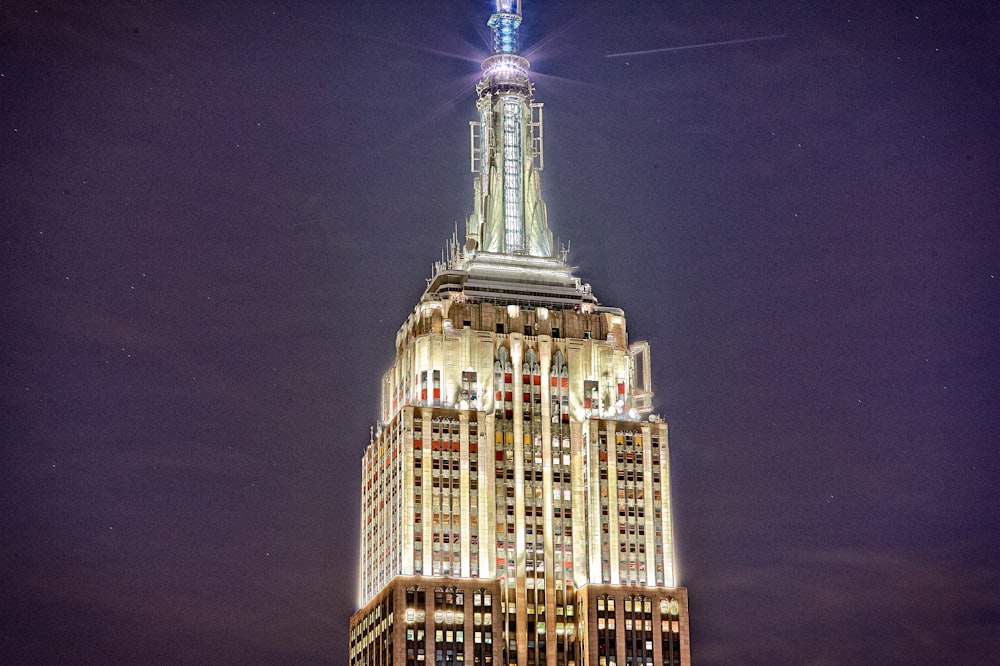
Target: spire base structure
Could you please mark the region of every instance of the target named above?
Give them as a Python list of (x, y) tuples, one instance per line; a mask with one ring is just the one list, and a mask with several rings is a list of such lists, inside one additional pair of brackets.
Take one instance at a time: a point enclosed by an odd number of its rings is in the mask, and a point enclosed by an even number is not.
[(482, 66), (484, 77), (477, 85), (477, 93), (481, 100), (484, 95), (494, 95), (511, 94), (522, 95), (530, 99), (533, 95), (533, 86), (528, 77), (528, 72), (530, 65), (528, 60), (518, 55), (508, 54), (501, 54), (488, 57), (483, 61)]

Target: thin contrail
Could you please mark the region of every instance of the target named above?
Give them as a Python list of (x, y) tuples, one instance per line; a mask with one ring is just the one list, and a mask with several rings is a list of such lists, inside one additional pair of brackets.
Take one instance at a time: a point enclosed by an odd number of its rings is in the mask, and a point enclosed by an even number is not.
[(683, 46), (654, 49), (620, 53), (606, 55), (607, 58), (611, 58), (642, 55), (700, 48), (751, 42), (780, 39), (786, 37), (784, 34), (759, 37), (738, 39), (732, 40)]

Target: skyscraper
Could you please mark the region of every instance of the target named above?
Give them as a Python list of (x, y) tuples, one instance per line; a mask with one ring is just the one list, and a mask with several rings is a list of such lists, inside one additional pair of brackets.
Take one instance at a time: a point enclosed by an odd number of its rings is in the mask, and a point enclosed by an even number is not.
[(463, 239), (453, 237), (444, 260), (435, 265), (426, 290), (397, 333), (395, 362), (383, 377), (378, 430), (364, 453), (362, 467), (360, 610), (351, 618), (351, 665), (358, 666), (421, 664), (515, 664), (521, 666), (689, 665), (687, 590), (677, 587), (666, 424), (652, 412), (649, 346), (629, 340), (623, 310), (602, 305), (566, 262), (566, 252), (554, 247), (538, 179), (543, 166), (542, 105), (534, 101), (528, 61), (518, 54), (518, 31), (522, 18), (520, 0), (498, 0), (488, 23), (493, 35), (493, 53), (483, 61), (483, 76), (477, 87), (478, 119), (470, 123), (474, 200)]

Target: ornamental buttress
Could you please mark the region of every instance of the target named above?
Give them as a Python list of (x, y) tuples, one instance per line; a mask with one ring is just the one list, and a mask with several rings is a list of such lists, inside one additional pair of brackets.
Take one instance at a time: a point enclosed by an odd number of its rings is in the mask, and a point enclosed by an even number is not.
[(649, 344), (630, 340), (623, 310), (601, 304), (554, 245), (538, 180), (543, 164), (542, 106), (534, 101), (528, 61), (519, 54), (520, 0), (498, 0), (488, 21), (493, 43), (477, 88), (478, 119), (470, 123), (474, 202), (463, 241), (456, 232), (440, 262), (435, 263), (425, 291), (397, 333), (395, 360), (382, 379), (378, 425), (362, 456), (359, 610), (351, 617), (350, 665), (490, 664), (532, 666), (690, 665), (687, 591), (676, 576), (667, 424), (653, 412)]

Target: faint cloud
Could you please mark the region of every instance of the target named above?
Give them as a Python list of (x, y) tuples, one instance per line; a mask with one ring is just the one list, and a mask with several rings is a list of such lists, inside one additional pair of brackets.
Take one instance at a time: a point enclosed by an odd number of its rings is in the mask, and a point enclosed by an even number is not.
[(731, 569), (701, 586), (706, 603), (729, 604), (723, 611), (733, 620), (727, 627), (697, 628), (697, 595), (693, 595), (692, 624), (696, 632), (704, 632), (704, 642), (693, 640), (698, 662), (704, 664), (759, 664), (790, 663), (818, 666), (852, 663), (904, 664), (961, 663), (967, 666), (992, 664), (1000, 644), (1000, 602), (994, 594), (1000, 587), (1000, 572), (984, 563), (970, 566), (960, 548), (943, 548), (937, 553), (917, 552), (903, 548), (846, 546), (795, 552), (768, 563)]

